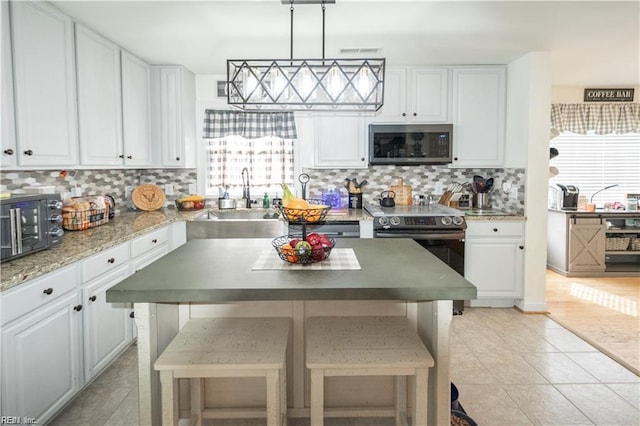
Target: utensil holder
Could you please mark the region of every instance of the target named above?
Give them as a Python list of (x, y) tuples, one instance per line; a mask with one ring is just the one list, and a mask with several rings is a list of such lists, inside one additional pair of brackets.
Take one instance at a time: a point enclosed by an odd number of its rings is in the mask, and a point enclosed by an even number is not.
[(473, 196), (473, 207), (481, 209), (488, 208), (490, 207), (488, 193), (475, 193)]
[(351, 209), (362, 209), (363, 205), (363, 200), (362, 193), (349, 193), (348, 202), (348, 208)]

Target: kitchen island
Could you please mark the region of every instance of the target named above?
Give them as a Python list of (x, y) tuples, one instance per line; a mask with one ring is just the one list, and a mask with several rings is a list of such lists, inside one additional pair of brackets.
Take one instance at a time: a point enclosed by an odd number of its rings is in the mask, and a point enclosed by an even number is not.
[(322, 315), (400, 315), (408, 318), (435, 359), (435, 366), (429, 374), (429, 425), (449, 424), (450, 398), (449, 353), (449, 331), (452, 318), (452, 299), (470, 300), (476, 297), (477, 288), (411, 239), (339, 239), (335, 249), (353, 249), (360, 269), (294, 269), (288, 268), (256, 269), (256, 260), (273, 249), (269, 239), (220, 239), (215, 240), (193, 240), (108, 290), (107, 301), (114, 303), (134, 303), (138, 331), (139, 413), (140, 425), (159, 424), (160, 415), (159, 378), (152, 366), (155, 360), (177, 332), (193, 316), (291, 316), (293, 323), (293, 331), (288, 384), (289, 413), (293, 416), (308, 416), (308, 386), (304, 364), (304, 321), (306, 317)]

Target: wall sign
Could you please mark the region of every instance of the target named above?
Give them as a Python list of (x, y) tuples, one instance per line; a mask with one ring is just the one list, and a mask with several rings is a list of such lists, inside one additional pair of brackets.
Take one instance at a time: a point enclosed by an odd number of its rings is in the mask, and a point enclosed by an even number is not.
[(584, 89), (584, 102), (633, 102), (634, 96), (634, 88), (619, 88), (597, 89), (588, 89)]

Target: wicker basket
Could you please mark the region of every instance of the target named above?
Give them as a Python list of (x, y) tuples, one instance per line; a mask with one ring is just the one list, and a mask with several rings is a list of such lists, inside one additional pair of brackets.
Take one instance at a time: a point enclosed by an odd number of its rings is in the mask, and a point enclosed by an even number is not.
[(631, 244), (630, 249), (634, 251), (640, 251), (640, 238), (632, 238), (631, 240)]
[(628, 245), (629, 247), (630, 238), (620, 238), (612, 237), (610, 238), (606, 238), (606, 243), (605, 250), (610, 251), (622, 251), (627, 250)]
[(66, 230), (84, 230), (108, 223), (110, 210), (109, 203), (105, 201), (104, 197), (99, 196), (91, 198), (74, 198), (69, 201), (65, 201), (65, 205), (62, 209), (62, 227)]

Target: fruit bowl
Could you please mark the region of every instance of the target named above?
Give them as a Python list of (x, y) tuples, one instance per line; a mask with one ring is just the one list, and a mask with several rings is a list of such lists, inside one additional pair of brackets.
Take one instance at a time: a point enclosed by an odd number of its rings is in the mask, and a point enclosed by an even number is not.
[(321, 204), (321, 200), (306, 200), (308, 203), (308, 207), (304, 207), (290, 206), (286, 207), (279, 205), (277, 208), (285, 219), (290, 222), (301, 223), (316, 223), (325, 220), (327, 214), (331, 207), (327, 205)]
[(195, 201), (183, 201), (175, 200), (175, 204), (177, 209), (181, 211), (187, 211), (200, 210), (204, 208), (205, 207), (205, 203), (206, 202), (197, 200)]
[(291, 235), (278, 237), (273, 240), (272, 244), (281, 259), (288, 263), (305, 265), (320, 262), (328, 258), (335, 244), (335, 240), (322, 234), (309, 233), (306, 240), (302, 240), (302, 236)]

